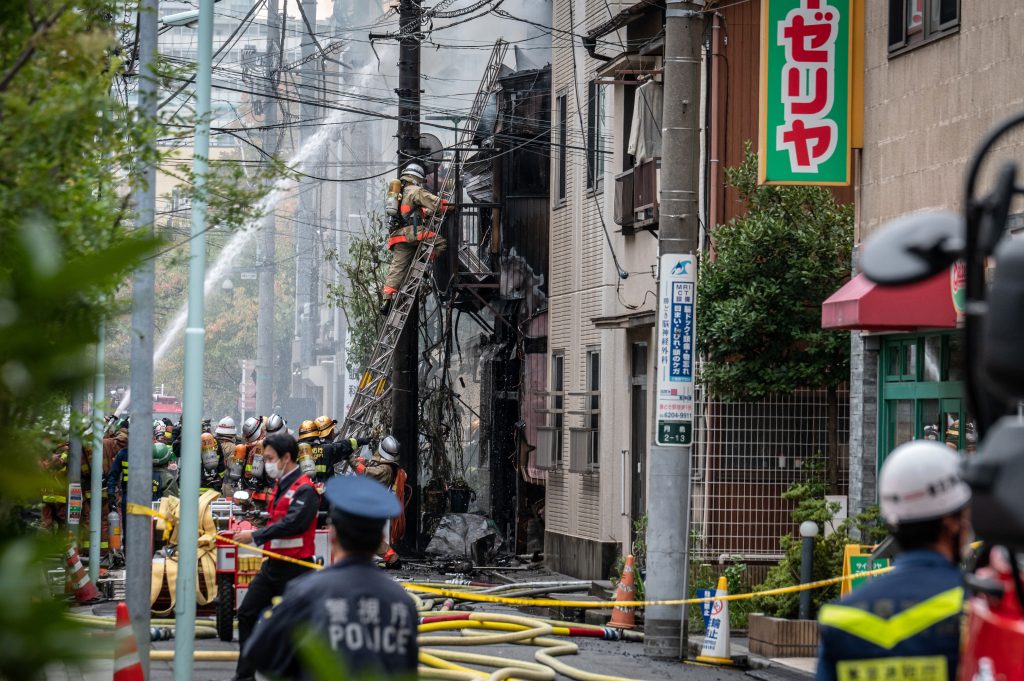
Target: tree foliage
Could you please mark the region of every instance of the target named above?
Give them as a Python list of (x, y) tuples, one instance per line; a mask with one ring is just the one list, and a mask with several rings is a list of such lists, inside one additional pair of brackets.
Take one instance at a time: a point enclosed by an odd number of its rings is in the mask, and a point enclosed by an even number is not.
[(36, 503), (44, 484), (38, 464), (47, 453), (47, 435), (60, 437), (69, 391), (85, 384), (93, 370), (91, 346), (97, 339), (97, 321), (108, 313), (107, 300), (136, 264), (156, 247), (153, 241), (133, 236), (127, 228), (132, 218), (122, 183), (140, 154), (152, 156), (144, 142), (154, 138), (155, 126), (135, 119), (111, 92), (121, 67), (114, 3), (103, 0), (79, 0), (74, 3), (14, 0), (0, 4), (0, 194), (0, 380), (0, 457), (4, 462), (4, 475), (0, 477), (0, 586), (5, 598), (0, 614), (0, 679), (31, 679), (41, 677), (44, 664), (80, 659), (91, 640), (62, 615), (65, 605), (51, 600), (42, 582), (48, 558), (62, 548), (26, 531), (23, 506)]
[(350, 240), (347, 253), (328, 252), (326, 260), (342, 270), (344, 283), (340, 285), (328, 284), (328, 300), (330, 304), (339, 306), (343, 309), (348, 325), (348, 349), (346, 365), (349, 370), (358, 371), (366, 366), (377, 338), (380, 315), (379, 310), (383, 302), (382, 289), (391, 257), (390, 251), (385, 248), (387, 233), (386, 226), (379, 215), (372, 215), (363, 226), (363, 233)]
[(847, 380), (849, 373), (849, 335), (820, 329), (821, 304), (850, 274), (854, 216), (852, 206), (837, 204), (829, 189), (807, 186), (758, 186), (757, 181), (757, 157), (748, 148), (746, 158), (740, 166), (726, 170), (727, 179), (747, 205), (748, 213), (712, 231), (714, 250), (702, 259), (698, 286), (698, 343), (704, 362), (702, 378), (713, 394), (724, 399), (756, 399), (774, 392), (788, 392), (798, 388), (834, 387)]
[[(805, 521), (815, 522), (821, 531), (814, 540), (812, 581), (828, 579), (843, 574), (842, 558), (845, 545), (852, 543), (875, 544), (887, 535), (876, 506), (872, 507), (857, 516), (837, 522), (833, 520), (840, 508), (839, 504), (827, 501), (825, 495), (829, 489), (829, 483), (822, 474), (824, 463), (818, 460), (811, 465), (811, 478), (793, 485), (781, 496), (795, 505), (791, 517), (796, 526)], [(787, 534), (780, 539), (784, 557), (780, 563), (770, 569), (764, 582), (754, 590), (765, 590), (799, 584), (802, 555), (802, 538)], [(754, 607), (759, 611), (774, 617), (796, 618), (799, 608), (799, 592), (754, 599)], [(812, 618), (822, 605), (838, 598), (841, 585), (835, 585), (812, 591)]]

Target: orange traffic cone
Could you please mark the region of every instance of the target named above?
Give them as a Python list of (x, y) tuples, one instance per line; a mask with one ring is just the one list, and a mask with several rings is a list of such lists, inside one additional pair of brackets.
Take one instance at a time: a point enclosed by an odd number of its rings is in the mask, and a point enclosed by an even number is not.
[(70, 575), (69, 581), (77, 601), (82, 604), (88, 603), (99, 599), (100, 595), (96, 586), (92, 583), (82, 565), (76, 545), (73, 541), (69, 546), (66, 553), (66, 565)]
[(114, 672), (113, 681), (144, 681), (144, 674), (139, 660), (136, 640), (131, 625), (127, 605), (123, 601), (118, 603), (116, 617)]
[[(615, 599), (616, 603), (623, 602), (629, 602), (635, 600), (634, 571), (634, 555), (628, 555), (616, 590)], [(623, 629), (630, 629), (635, 628), (635, 619), (633, 608), (614, 605), (611, 619), (606, 626)]]

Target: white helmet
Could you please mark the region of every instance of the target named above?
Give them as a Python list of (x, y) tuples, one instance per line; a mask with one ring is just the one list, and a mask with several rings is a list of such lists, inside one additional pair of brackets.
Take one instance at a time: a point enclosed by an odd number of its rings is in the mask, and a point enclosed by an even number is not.
[(261, 416), (257, 416), (247, 418), (243, 425), (243, 437), (246, 443), (250, 444), (262, 438), (265, 423), (265, 419)]
[(970, 500), (970, 489), (961, 476), (961, 462), (958, 454), (940, 443), (927, 440), (916, 440), (901, 445), (892, 452), (883, 464), (879, 476), (880, 511), (883, 518), (893, 528), (902, 524), (937, 519), (956, 512), (964, 507)]
[(392, 463), (397, 461), (399, 457), (399, 444), (396, 438), (392, 435), (388, 435), (380, 441), (377, 452), (380, 459), (386, 462)]
[(218, 423), (215, 431), (215, 435), (220, 436), (228, 436), (235, 437), (237, 433), (235, 421), (230, 417), (224, 417)]
[(286, 425), (283, 419), (278, 413), (272, 413), (266, 420), (266, 428), (267, 434), (272, 434), (281, 430)]
[(425, 171), (422, 165), (416, 162), (410, 162), (405, 168), (402, 174), (404, 176), (410, 176), (415, 177), (422, 181), (425, 179)]

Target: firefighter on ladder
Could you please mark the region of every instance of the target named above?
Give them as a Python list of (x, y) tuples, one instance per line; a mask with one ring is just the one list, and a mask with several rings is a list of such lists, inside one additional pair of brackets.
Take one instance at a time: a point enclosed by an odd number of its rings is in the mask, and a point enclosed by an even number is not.
[(387, 246), (392, 252), (392, 259), (382, 291), (384, 298), (381, 315), (388, 316), (394, 298), (405, 280), (416, 254), (421, 240), (437, 236), (435, 240), (435, 254), (443, 251), (446, 246), (446, 240), (428, 229), (431, 216), (439, 209), (443, 211), (447, 209), (447, 202), (423, 188), (425, 173), (423, 166), (415, 161), (407, 165), (399, 180), (391, 182), (388, 195), (387, 210), (390, 217), (389, 236)]

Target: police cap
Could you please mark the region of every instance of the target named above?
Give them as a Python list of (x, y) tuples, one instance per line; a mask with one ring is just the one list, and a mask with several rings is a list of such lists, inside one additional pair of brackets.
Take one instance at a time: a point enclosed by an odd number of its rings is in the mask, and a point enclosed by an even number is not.
[(343, 515), (361, 519), (385, 521), (402, 513), (402, 508), (396, 497), (387, 487), (372, 479), (361, 476), (342, 475), (332, 477), (325, 486), (324, 494), (331, 507), (332, 515), (339, 513)]

